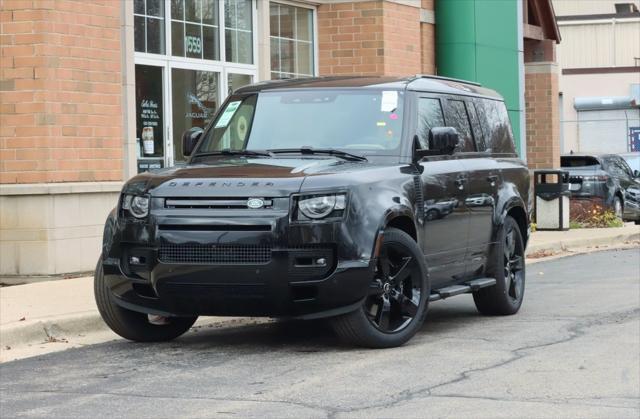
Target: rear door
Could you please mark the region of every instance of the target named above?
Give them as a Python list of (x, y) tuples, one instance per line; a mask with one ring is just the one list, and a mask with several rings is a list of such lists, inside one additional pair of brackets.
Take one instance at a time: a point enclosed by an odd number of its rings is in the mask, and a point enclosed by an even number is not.
[(493, 239), (495, 205), (497, 198), (497, 192), (501, 182), (500, 174), (497, 163), (490, 153), (486, 152), (485, 138), (473, 99), (460, 97), (455, 97), (448, 100), (449, 109), (447, 115), (450, 119), (449, 124), (457, 129), (463, 140), (460, 151), (456, 155), (468, 180), (461, 191), (463, 198), (463, 202), (469, 217), (467, 252), (465, 256), (466, 262), (466, 276), (476, 276), (481, 273), (486, 263), (489, 247)]
[[(433, 289), (439, 288), (463, 277), (465, 269), (465, 257), (467, 250), (468, 216), (463, 200), (462, 190), (460, 186), (465, 175), (461, 162), (450, 156), (427, 156), (419, 164), (422, 168), (421, 178), (424, 206), (419, 222), (423, 231), (423, 251), (426, 257)], [(446, 126), (443, 98), (437, 96), (417, 93), (417, 134), (421, 149), (428, 149), (428, 140), (429, 130), (434, 127)]]

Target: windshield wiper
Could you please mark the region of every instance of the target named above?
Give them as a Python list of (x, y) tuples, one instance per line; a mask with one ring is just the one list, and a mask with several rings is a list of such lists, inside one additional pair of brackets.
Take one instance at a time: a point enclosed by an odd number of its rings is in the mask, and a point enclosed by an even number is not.
[(200, 157), (220, 155), (239, 156), (250, 156), (269, 157), (273, 157), (273, 153), (269, 151), (263, 150), (240, 150), (224, 149), (222, 150), (199, 153), (193, 157)]
[(270, 149), (266, 151), (273, 154), (277, 154), (296, 153), (313, 155), (316, 154), (322, 154), (334, 156), (342, 158), (346, 160), (357, 161), (367, 161), (366, 157), (334, 149), (323, 149), (308, 147), (303, 147), (299, 148), (292, 148)]

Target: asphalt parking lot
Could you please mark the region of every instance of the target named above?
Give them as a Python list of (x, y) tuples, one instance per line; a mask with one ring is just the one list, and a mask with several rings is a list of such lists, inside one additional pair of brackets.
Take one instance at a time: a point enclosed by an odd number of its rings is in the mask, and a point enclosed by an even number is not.
[(311, 417), (576, 417), (637, 418), (640, 414), (640, 250), (636, 249), (598, 252), (533, 264), (528, 267), (525, 302), (518, 316), (486, 317), (478, 314), (469, 295), (432, 304), (424, 329), (405, 347), (387, 350), (356, 349), (342, 345), (322, 323), (282, 322), (217, 329), (202, 329), (168, 344), (135, 344), (121, 340), (0, 364), (0, 417), (67, 417)]

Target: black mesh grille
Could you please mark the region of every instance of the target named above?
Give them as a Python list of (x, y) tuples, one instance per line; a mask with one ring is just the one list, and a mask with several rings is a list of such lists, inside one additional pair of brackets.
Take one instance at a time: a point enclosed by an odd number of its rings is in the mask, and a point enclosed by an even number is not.
[(212, 264), (246, 265), (265, 264), (270, 263), (271, 257), (271, 248), (267, 246), (245, 245), (213, 245), (191, 244), (169, 244), (165, 243), (160, 246), (159, 253), (159, 261), (166, 263)]

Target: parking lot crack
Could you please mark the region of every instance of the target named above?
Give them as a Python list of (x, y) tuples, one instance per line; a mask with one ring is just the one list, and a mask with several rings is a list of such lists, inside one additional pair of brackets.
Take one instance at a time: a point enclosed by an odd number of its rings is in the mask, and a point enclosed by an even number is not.
[[(532, 351), (560, 344), (566, 343), (585, 335), (591, 328), (603, 325), (615, 323), (622, 323), (633, 320), (639, 319), (640, 313), (640, 308), (633, 309), (611, 313), (605, 316), (589, 317), (570, 325), (566, 330), (566, 335), (560, 338), (545, 342), (523, 346), (509, 350), (510, 356), (502, 361), (483, 367), (469, 369), (460, 373), (453, 379), (426, 387), (420, 388), (413, 390), (408, 389), (402, 391), (391, 397), (391, 400), (372, 405), (345, 410), (340, 410), (339, 413), (352, 413), (373, 408), (389, 408), (416, 399), (432, 397), (440, 397), (440, 394), (433, 394), (434, 391), (460, 382), (466, 380), (475, 374), (496, 369), (512, 363), (528, 356)], [(509, 400), (498, 399), (497, 400), (507, 401)]]

